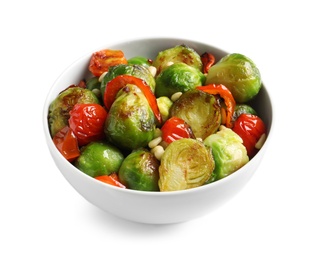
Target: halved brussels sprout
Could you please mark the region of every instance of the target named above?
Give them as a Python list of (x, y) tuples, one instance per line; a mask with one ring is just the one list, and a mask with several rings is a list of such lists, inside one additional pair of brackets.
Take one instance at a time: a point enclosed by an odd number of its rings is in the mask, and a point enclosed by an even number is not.
[(231, 174), (246, 164), (249, 160), (245, 146), (244, 146), (241, 138), (231, 129), (224, 126), (220, 126), (220, 130), (216, 133), (209, 136), (204, 140), (204, 144), (212, 149), (212, 153), (215, 161), (215, 166), (214, 173), (215, 181), (221, 179)]
[(210, 68), (208, 73), (206, 76), (206, 84), (223, 84), (231, 91), (233, 96), (237, 103), (244, 103), (250, 100), (257, 95), (260, 90), (261, 86), (261, 76), (259, 71), (255, 64), (252, 60), (245, 56), (237, 53), (232, 53), (234, 54), (229, 54), (224, 57), (218, 62)]
[(120, 150), (110, 144), (102, 142), (92, 142), (85, 146), (81, 150), (81, 154), (75, 162), (75, 166), (80, 170), (90, 176), (95, 177), (103, 175), (108, 175), (118, 171), (124, 158), (124, 157)]
[(159, 185), (160, 191), (174, 191), (188, 189), (200, 186), (207, 182), (212, 175), (215, 163), (210, 149), (207, 149), (203, 143), (195, 139), (184, 138), (175, 141), (169, 144), (161, 158), (161, 161), (159, 169)]
[(128, 84), (128, 85), (119, 91), (116, 99), (109, 110), (105, 123), (104, 130), (106, 138), (120, 148), (130, 150), (136, 149), (142, 147), (144, 147), (153, 139), (156, 126), (155, 116), (145, 96), (137, 86)]
[(177, 46), (164, 50), (158, 53), (152, 64), (157, 70), (156, 75), (160, 74), (170, 63), (179, 63), (181, 62), (193, 67), (199, 70), (200, 71), (202, 71), (202, 67), (203, 65), (199, 54), (193, 49), (185, 45), (177, 45)]
[(111, 80), (117, 76), (122, 75), (130, 75), (141, 79), (145, 81), (150, 87), (153, 92), (155, 91), (155, 85), (156, 85), (154, 77), (150, 71), (146, 66), (133, 64), (122, 64), (110, 67), (108, 71), (103, 78), (101, 82), (101, 92), (103, 96), (107, 83)]
[(193, 90), (183, 93), (180, 98), (172, 104), (170, 111), (170, 117), (175, 116), (180, 118), (187, 122), (191, 127), (196, 138), (200, 138), (204, 139), (211, 134), (217, 131), (221, 123), (221, 106), (219, 100), (213, 95), (197, 90)]
[(79, 103), (83, 104), (84, 103), (94, 103), (98, 104), (100, 103), (97, 97), (91, 90), (79, 87), (70, 87), (65, 90), (58, 95), (49, 106), (49, 112), (48, 119), (51, 135), (52, 137), (59, 131), (68, 124), (69, 115), (69, 111), (72, 109), (75, 104)]
[(183, 93), (189, 90), (191, 90), (198, 86), (201, 86), (205, 81), (205, 77), (203, 73), (197, 69), (186, 64), (179, 62), (181, 63), (176, 63), (164, 69), (156, 78), (156, 84), (155, 93), (156, 97), (164, 96), (171, 97), (174, 93), (179, 92)]
[(148, 151), (143, 149), (139, 149), (134, 151), (127, 156), (124, 160), (119, 170), (118, 174), (120, 182), (130, 189), (145, 191), (159, 191), (158, 182), (159, 178), (159, 174), (158, 170), (159, 166), (159, 162), (156, 158), (152, 153)]

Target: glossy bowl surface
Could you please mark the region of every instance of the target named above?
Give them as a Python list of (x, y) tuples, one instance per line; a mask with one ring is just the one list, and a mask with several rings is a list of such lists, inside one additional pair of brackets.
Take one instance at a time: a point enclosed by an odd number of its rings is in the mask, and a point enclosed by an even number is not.
[[(43, 110), (43, 126), (48, 148), (56, 165), (67, 181), (89, 202), (103, 210), (114, 215), (131, 221), (152, 224), (168, 224), (188, 221), (205, 215), (231, 199), (243, 188), (254, 174), (264, 155), (272, 135), (273, 119), (273, 109), (271, 100), (268, 90), (264, 84), (253, 104), (259, 114), (266, 124), (268, 131), (268, 136), (262, 148), (255, 157), (250, 160), (246, 165), (231, 175), (219, 181), (200, 187), (187, 190), (171, 192), (145, 192), (118, 188), (98, 181), (81, 172), (71, 164), (67, 162), (55, 147), (50, 136), (47, 118), (49, 105), (58, 94), (68, 86), (72, 84), (78, 83), (81, 79), (90, 75), (87, 68), (93, 50), (90, 53), (77, 60), (64, 71), (55, 82), (48, 93)], [(127, 58), (138, 56), (143, 56), (153, 59), (159, 51), (172, 47), (179, 44), (185, 44), (193, 48), (199, 53), (209, 52), (213, 53), (217, 61), (228, 53), (218, 48), (205, 43), (185, 39), (169, 38), (142, 38), (109, 45), (103, 45), (102, 48), (121, 49)]]

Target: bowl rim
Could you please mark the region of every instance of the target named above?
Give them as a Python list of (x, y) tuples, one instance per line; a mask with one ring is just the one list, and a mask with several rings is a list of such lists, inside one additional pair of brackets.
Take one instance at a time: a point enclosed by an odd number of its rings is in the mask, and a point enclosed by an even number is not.
[[(261, 79), (262, 85), (261, 89), (266, 92), (270, 107), (271, 117), (270, 124), (267, 128), (268, 132), (266, 139), (262, 147), (254, 157), (250, 159), (248, 163), (242, 167), (226, 177), (211, 183), (197, 187), (183, 190), (173, 191), (144, 191), (120, 188), (97, 180), (94, 178), (84, 173), (78, 169), (72, 164), (65, 159), (55, 146), (50, 135), (47, 117), (52, 93), (55, 87), (62, 78), (72, 67), (91, 56), (92, 53), (104, 47), (104, 43), (99, 47), (89, 51), (79, 57), (66, 67), (53, 83), (47, 92), (43, 107), (42, 120), (43, 118), (43, 128), (46, 140), (50, 153), (56, 156), (62, 162), (68, 165), (75, 173), (80, 175), (87, 180), (91, 181), (108, 189), (138, 195), (163, 197), (164, 196), (180, 196), (178, 195), (198, 192), (202, 192), (208, 189), (214, 188), (229, 182), (234, 178), (244, 173), (244, 169), (252, 162), (256, 160), (261, 160), (270, 142), (275, 124), (275, 113), (272, 96), (264, 83), (263, 79)], [(201, 41), (177, 37), (137, 37), (135, 38), (129, 38), (125, 40), (113, 41), (107, 42), (104, 48), (113, 48), (114, 46), (123, 45), (127, 43), (132, 43), (146, 41), (167, 41), (189, 43), (200, 45), (205, 45), (212, 49), (214, 49), (226, 53), (230, 53), (230, 52), (205, 42)]]

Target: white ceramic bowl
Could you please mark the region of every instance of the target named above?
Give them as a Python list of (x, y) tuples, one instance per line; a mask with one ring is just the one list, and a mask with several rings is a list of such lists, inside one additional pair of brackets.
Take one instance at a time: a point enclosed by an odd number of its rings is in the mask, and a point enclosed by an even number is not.
[[(254, 174), (264, 155), (271, 136), (273, 121), (273, 112), (271, 100), (267, 89), (264, 84), (254, 102), (254, 106), (266, 124), (268, 132), (268, 136), (262, 148), (255, 157), (250, 160), (246, 165), (231, 175), (225, 178), (211, 184), (187, 190), (171, 192), (147, 192), (118, 188), (98, 181), (81, 172), (66, 160), (59, 152), (54, 145), (50, 136), (47, 118), (49, 105), (58, 94), (61, 91), (71, 84), (79, 82), (84, 77), (89, 75), (88, 69), (88, 65), (92, 52), (89, 54), (79, 59), (66, 69), (55, 82), (47, 96), (44, 106), (43, 115), (44, 132), (49, 150), (56, 164), (60, 171), (66, 179), (86, 200), (105, 211), (117, 216), (131, 221), (154, 224), (165, 224), (182, 222), (194, 219), (202, 216), (212, 211), (234, 197), (246, 184)], [(127, 58), (140, 55), (151, 58), (155, 57), (159, 51), (172, 47), (179, 44), (186, 44), (201, 53), (206, 51), (214, 54), (217, 60), (228, 53), (208, 44), (185, 39), (169, 38), (149, 38), (126, 41), (121, 43), (106, 45), (102, 48), (121, 49)]]

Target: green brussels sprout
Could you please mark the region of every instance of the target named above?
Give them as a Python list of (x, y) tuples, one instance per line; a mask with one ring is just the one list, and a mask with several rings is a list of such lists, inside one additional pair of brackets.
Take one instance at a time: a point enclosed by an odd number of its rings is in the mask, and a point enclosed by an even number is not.
[(145, 191), (159, 191), (158, 183), (159, 177), (158, 169), (159, 167), (159, 162), (154, 155), (150, 152), (144, 149), (138, 149), (129, 154), (124, 160), (119, 170), (118, 174), (120, 182), (128, 188), (131, 189)]
[(246, 164), (249, 160), (245, 146), (244, 146), (241, 138), (231, 129), (224, 126), (220, 126), (220, 130), (216, 133), (209, 136), (204, 140), (204, 145), (211, 148), (213, 156), (215, 161), (215, 166), (214, 173), (215, 181), (221, 179), (231, 174)]
[(156, 78), (156, 84), (155, 93), (156, 97), (164, 96), (171, 97), (174, 93), (179, 92), (183, 93), (189, 90), (191, 90), (198, 86), (202, 86), (205, 81), (205, 75), (199, 70), (184, 63), (175, 63), (162, 71)]
[(185, 45), (177, 45), (177, 46), (164, 50), (158, 53), (152, 64), (157, 70), (156, 75), (160, 74), (169, 64), (174, 63), (180, 63), (180, 62), (184, 63), (201, 71), (203, 66), (200, 55), (193, 49)]
[(138, 56), (128, 59), (128, 64), (133, 65), (140, 65), (148, 67), (151, 66), (152, 63), (151, 60), (144, 57)]
[(169, 116), (169, 112), (171, 107), (173, 103), (168, 97), (164, 96), (163, 96), (156, 99), (159, 110), (162, 118), (162, 122), (165, 122), (167, 120)]
[(195, 139), (183, 138), (170, 143), (162, 155), (159, 170), (159, 185), (160, 191), (172, 191), (188, 189), (201, 186), (211, 178), (215, 165), (211, 150), (212, 149), (207, 149), (203, 143)]
[(115, 66), (111, 66), (108, 71), (103, 78), (101, 82), (101, 87), (100, 87), (102, 96), (105, 91), (106, 86), (108, 82), (117, 76), (122, 75), (130, 75), (141, 79), (145, 81), (150, 87), (153, 92), (155, 91), (155, 85), (156, 85), (154, 76), (152, 74), (149, 69), (145, 66), (139, 65), (124, 64), (120, 64)]
[(195, 89), (187, 92), (183, 93), (179, 99), (172, 104), (170, 111), (170, 117), (174, 116), (182, 119), (190, 125), (193, 132), (196, 138), (204, 139), (211, 134), (216, 132), (218, 130), (221, 123), (221, 106), (219, 100), (213, 95)]
[(103, 175), (108, 175), (118, 171), (123, 161), (124, 157), (122, 153), (119, 149), (112, 145), (104, 142), (92, 142), (81, 148), (81, 153), (74, 163), (77, 168), (86, 174), (92, 177), (95, 177)]
[(254, 108), (253, 109), (250, 105), (244, 104), (236, 104), (233, 115), (232, 117), (233, 121), (237, 121), (235, 120), (242, 114), (250, 114), (257, 115), (257, 113)]
[(153, 138), (156, 125), (155, 116), (147, 100), (141, 90), (134, 85), (128, 85), (120, 90), (108, 113), (104, 127), (104, 131), (107, 139), (122, 149), (131, 150), (146, 146)]
[(252, 60), (245, 56), (241, 54), (233, 53), (234, 54), (229, 54), (224, 57), (218, 62), (210, 68), (208, 73), (206, 76), (206, 84), (223, 84), (231, 91), (233, 96), (237, 103), (244, 103), (250, 100), (257, 95), (261, 88), (261, 77), (260, 73), (258, 69)]
[(94, 103), (98, 104), (100, 103), (97, 97), (91, 90), (83, 88), (77, 87), (70, 87), (65, 90), (58, 95), (52, 102), (49, 107), (49, 112), (48, 119), (50, 131), (52, 137), (65, 126), (68, 125), (69, 113), (75, 104), (80, 103)]

